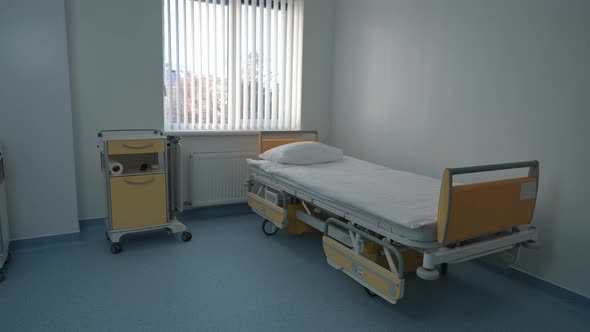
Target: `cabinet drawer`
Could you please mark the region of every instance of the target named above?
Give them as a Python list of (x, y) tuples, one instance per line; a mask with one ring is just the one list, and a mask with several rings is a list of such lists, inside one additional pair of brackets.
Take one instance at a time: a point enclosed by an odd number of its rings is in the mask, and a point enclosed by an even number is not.
[(135, 140), (113, 141), (108, 141), (108, 149), (109, 155), (130, 154), (138, 154), (151, 153), (164, 152), (165, 148), (164, 144), (165, 144), (164, 140), (155, 139), (153, 140)]
[(117, 230), (144, 227), (167, 223), (166, 181), (165, 174), (154, 174), (150, 175), (115, 177), (110, 178), (112, 229)]

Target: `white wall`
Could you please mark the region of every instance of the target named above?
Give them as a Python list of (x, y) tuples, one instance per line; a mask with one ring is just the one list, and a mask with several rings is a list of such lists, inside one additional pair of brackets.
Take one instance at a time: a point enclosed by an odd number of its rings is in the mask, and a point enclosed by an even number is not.
[(500, 0), (347, 1), (338, 1), (335, 21), (333, 125), (332, 141), (348, 154), (403, 170), (439, 177), (445, 167), (536, 159), (541, 162), (540, 191), (534, 222), (539, 228), (543, 248), (539, 251), (525, 251), (518, 268), (590, 297), (590, 285), (587, 281), (590, 265), (584, 263), (590, 248), (587, 238), (590, 233), (587, 210), (590, 184), (587, 174), (589, 159), (587, 144), (590, 140), (587, 128), (589, 122), (590, 50), (590, 1)]
[(332, 65), (334, 26), (335, 0), (305, 0), (303, 54), (302, 89), (302, 129), (317, 129), (321, 140), (328, 143), (332, 134), (331, 127), (332, 97)]
[(160, 0), (142, 1), (96, 0), (66, 0), (67, 28), (69, 51), (73, 117), (75, 144), (78, 203), (80, 219), (96, 218), (104, 216), (105, 204), (104, 182), (100, 169), (97, 147), (97, 134), (99, 130), (108, 129), (141, 128), (163, 128), (162, 101), (162, 52)]
[[(142, 128), (163, 128), (162, 93), (162, 71), (161, 0), (135, 0), (131, 1), (105, 0), (66, 0), (67, 21), (72, 89), (72, 100), (80, 219), (98, 218), (104, 216), (104, 190), (96, 148), (96, 134), (101, 129)], [(327, 140), (330, 134), (331, 88), (331, 61), (333, 17), (333, 0), (306, 1), (304, 29), (302, 112), (302, 125), (304, 129), (319, 129), (322, 140)], [(256, 139), (252, 136), (206, 136), (202, 137), (188, 137), (184, 139), (185, 155), (192, 151), (211, 152), (242, 151), (246, 150), (257, 151)]]
[(0, 6), (0, 142), (5, 147), (9, 217), (13, 239), (20, 239), (77, 232), (78, 227), (73, 144), (64, 5), (63, 0), (3, 0)]

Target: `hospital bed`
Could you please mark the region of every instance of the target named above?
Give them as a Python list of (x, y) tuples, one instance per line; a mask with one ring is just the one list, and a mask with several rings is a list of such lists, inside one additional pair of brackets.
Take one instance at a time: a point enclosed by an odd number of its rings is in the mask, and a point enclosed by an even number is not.
[[(292, 235), (315, 231), (323, 231), (323, 248), (329, 265), (343, 272), (362, 285), (370, 295), (377, 295), (394, 304), (404, 296), (404, 282), (406, 273), (415, 271), (421, 279), (435, 280), (445, 273), (449, 263), (457, 263), (484, 257), (507, 267), (516, 262), (521, 247), (534, 248), (538, 246), (536, 229), (531, 223), (537, 195), (539, 172), (539, 161), (444, 169), (442, 180), (394, 170), (345, 156), (341, 161), (311, 166), (286, 165), (264, 160), (248, 160), (251, 170), (248, 185), (248, 202), (253, 211), (263, 218), (262, 228), (265, 234), (273, 235), (280, 229), (287, 229)], [(260, 153), (285, 144), (318, 140), (317, 131), (278, 132), (260, 132), (259, 141)], [(456, 180), (458, 175), (516, 169), (528, 168), (528, 175), (508, 179), (462, 184)]]

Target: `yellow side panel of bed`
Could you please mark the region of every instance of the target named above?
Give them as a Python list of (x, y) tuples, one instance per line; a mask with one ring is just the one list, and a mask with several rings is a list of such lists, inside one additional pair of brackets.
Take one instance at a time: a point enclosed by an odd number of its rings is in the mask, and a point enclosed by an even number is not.
[(323, 240), (323, 247), (327, 258), (331, 263), (336, 265), (345, 273), (362, 284), (364, 283), (376, 289), (381, 295), (394, 302), (403, 297), (402, 288), (402, 281), (391, 273), (393, 272), (386, 269), (364, 257), (357, 255), (351, 250), (338, 242), (324, 235)]
[[(531, 176), (512, 179), (454, 186), (450, 187), (445, 171), (439, 209), (439, 221), (438, 240), (442, 243), (450, 243), (479, 236), (530, 223), (536, 199), (537, 178)], [(443, 205), (447, 205), (446, 209)]]
[(285, 210), (282, 208), (275, 205), (271, 202), (260, 197), (252, 193), (247, 193), (249, 206), (253, 209), (260, 215), (272, 221), (281, 229), (284, 227), (286, 222), (287, 222)]

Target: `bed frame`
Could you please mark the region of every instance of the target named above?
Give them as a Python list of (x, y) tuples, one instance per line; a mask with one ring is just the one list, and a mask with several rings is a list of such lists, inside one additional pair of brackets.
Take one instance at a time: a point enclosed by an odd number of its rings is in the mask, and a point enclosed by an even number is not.
[[(329, 265), (343, 272), (365, 287), (369, 294), (379, 296), (394, 304), (404, 296), (404, 276), (406, 272), (416, 271), (419, 277), (426, 280), (437, 280), (441, 273), (445, 275), (448, 263), (457, 263), (483, 257), (503, 266), (509, 266), (516, 262), (521, 246), (533, 249), (538, 247), (537, 230), (531, 223), (537, 196), (539, 176), (539, 161), (527, 161), (514, 163), (445, 169), (441, 186), (437, 230), (437, 241), (429, 242), (414, 241), (376, 226), (365, 216), (341, 210), (297, 191), (257, 172), (251, 172), (249, 183), (248, 202), (252, 209), (263, 218), (262, 228), (265, 234), (272, 235), (294, 223), (303, 223), (312, 228), (323, 232), (323, 247)], [(260, 153), (281, 145), (303, 141), (318, 141), (317, 131), (301, 131), (279, 132), (260, 132), (259, 147)], [(468, 184), (454, 184), (454, 178), (459, 175), (512, 169), (529, 168), (528, 176), (509, 179)]]

